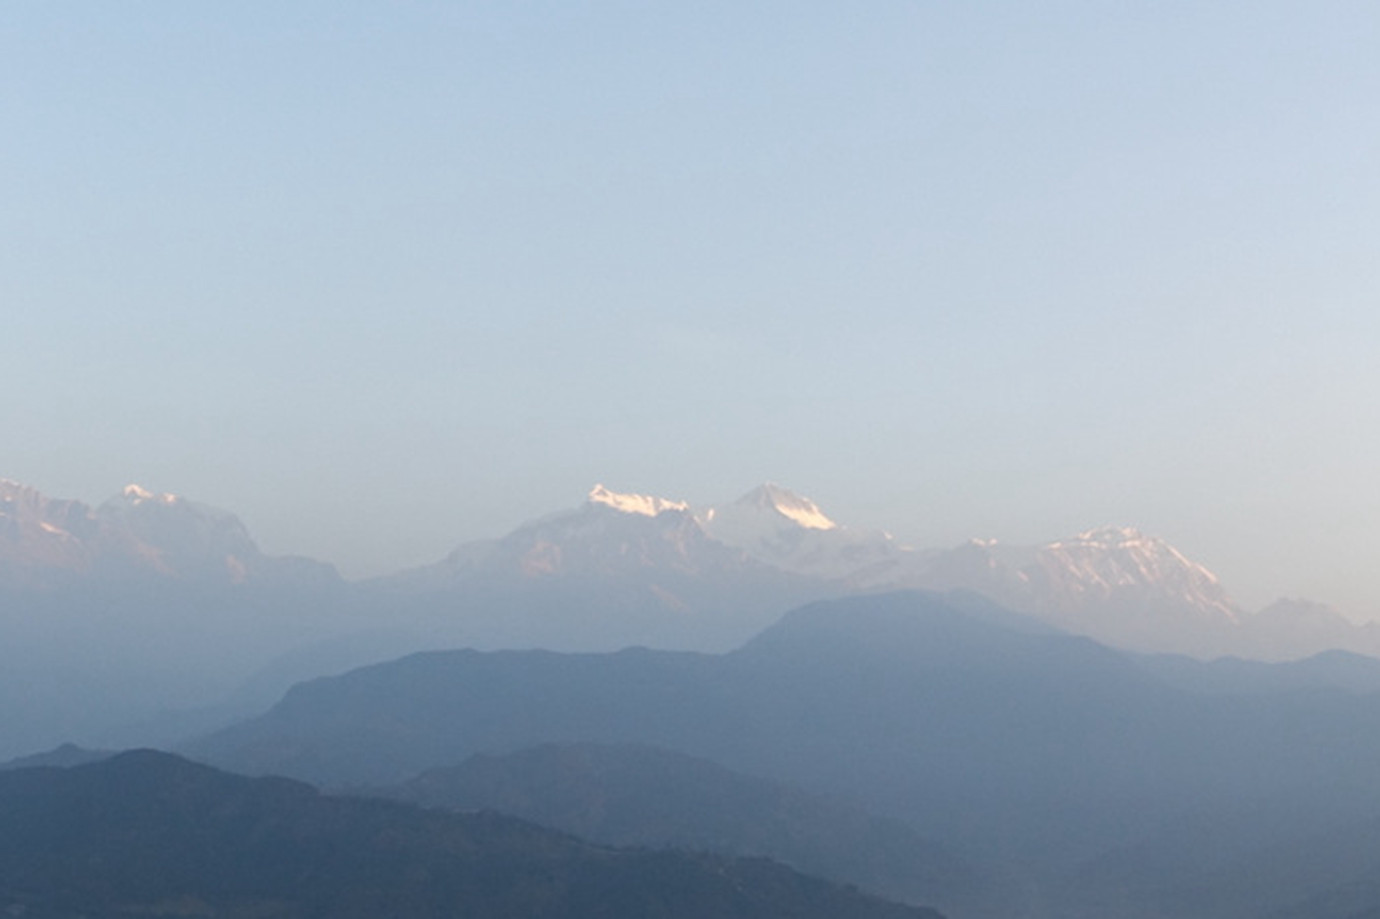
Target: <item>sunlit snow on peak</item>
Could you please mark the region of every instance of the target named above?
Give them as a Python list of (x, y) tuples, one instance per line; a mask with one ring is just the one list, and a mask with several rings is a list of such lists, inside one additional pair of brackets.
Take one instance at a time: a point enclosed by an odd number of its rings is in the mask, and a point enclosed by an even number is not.
[(122, 496), (128, 503), (136, 505), (145, 502), (153, 502), (165, 504), (172, 504), (178, 501), (178, 496), (168, 493), (154, 493), (137, 484), (131, 483), (123, 489)]
[(1117, 526), (1109, 525), (1078, 533), (1075, 542), (1093, 543), (1108, 546), (1125, 545), (1157, 540), (1148, 539), (1141, 531), (1133, 527)]
[(653, 496), (613, 492), (601, 484), (597, 484), (589, 493), (588, 498), (589, 503), (603, 504), (621, 512), (654, 517), (665, 511), (686, 511), (689, 507), (688, 502), (671, 500)]
[(762, 485), (742, 497), (737, 503), (741, 505), (750, 505), (765, 509), (773, 510), (800, 526), (808, 529), (825, 530), (835, 529), (838, 525), (825, 515), (811, 499), (797, 494), (771, 482)]

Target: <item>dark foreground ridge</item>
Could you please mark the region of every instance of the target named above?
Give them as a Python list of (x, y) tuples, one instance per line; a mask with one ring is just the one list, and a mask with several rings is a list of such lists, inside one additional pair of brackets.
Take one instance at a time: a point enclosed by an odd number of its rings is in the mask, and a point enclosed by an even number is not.
[(135, 751), (84, 766), (20, 769), (0, 775), (0, 913), (37, 919), (131, 916), (294, 917), (421, 917), (482, 916), (497, 919), (578, 919), (611, 916), (823, 919), (937, 919), (938, 913), (885, 902), (806, 876), (767, 860), (609, 849), (494, 814), (453, 815), (387, 802), (321, 795), (306, 784), (279, 778), (247, 779), (154, 751)]

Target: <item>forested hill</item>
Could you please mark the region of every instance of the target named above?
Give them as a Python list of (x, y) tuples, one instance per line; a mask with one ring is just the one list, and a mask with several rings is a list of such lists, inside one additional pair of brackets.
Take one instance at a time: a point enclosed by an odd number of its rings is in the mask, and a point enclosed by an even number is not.
[(18, 769), (0, 776), (0, 911), (35, 919), (147, 916), (398, 918), (479, 915), (496, 919), (582, 919), (586, 917), (633, 916), (659, 919), (788, 917), (798, 919), (938, 919), (933, 911), (891, 904), (806, 876), (766, 860), (609, 849), (495, 814), (451, 815), (394, 803), (321, 795), (308, 785), (280, 778), (247, 779), (151, 751), (135, 751), (84, 766)]

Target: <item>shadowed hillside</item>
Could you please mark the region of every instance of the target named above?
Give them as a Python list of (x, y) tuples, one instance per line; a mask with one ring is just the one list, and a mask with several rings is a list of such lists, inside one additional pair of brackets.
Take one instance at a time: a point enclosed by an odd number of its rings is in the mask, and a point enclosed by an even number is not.
[[(904, 593), (818, 603), (795, 611), (739, 650), (722, 656), (629, 649), (612, 655), (458, 651), (419, 655), (298, 686), (266, 714), (190, 747), (195, 754), (240, 771), (285, 773), (333, 785), (386, 784), (478, 754), (505, 754), (546, 743), (650, 744), (714, 761), (732, 769), (851, 800), (872, 812), (904, 820), (920, 834), (1010, 881), (1035, 916), (1102, 916), (1149, 883), (1176, 884), (1182, 873), (1161, 871), (1180, 853), (1194, 852), (1215, 864), (1247, 858), (1270, 842), (1291, 845), (1357, 815), (1380, 814), (1380, 710), (1376, 695), (1345, 688), (1357, 680), (1326, 662), (1265, 672), (1179, 662), (1173, 668), (1062, 633), (969, 596)], [(1237, 886), (1237, 904), (1260, 906), (1246, 887)], [(1220, 919), (1205, 899), (1203, 912), (1175, 913)], [(1117, 871), (1092, 870), (1112, 857)]]
[(517, 919), (579, 919), (611, 916), (826, 919), (936, 919), (931, 911), (890, 904), (802, 875), (767, 860), (742, 860), (667, 852), (627, 852), (604, 848), (495, 814), (450, 815), (386, 801), (324, 797), (309, 787), (286, 779), (245, 779), (152, 751), (136, 751), (82, 767), (19, 769), (0, 776), (0, 909), (29, 918), (170, 915), (233, 917), (449, 917), (465, 915)]
[(944, 905), (973, 892), (984, 881), (971, 868), (900, 821), (879, 818), (839, 800), (813, 795), (784, 784), (738, 773), (708, 761), (652, 747), (629, 745), (550, 744), (505, 756), (477, 755), (454, 767), (433, 770), (383, 793), (403, 800), (460, 811), (495, 810), (611, 845), (702, 850), (727, 854), (772, 857), (804, 872), (855, 884), (885, 896)]

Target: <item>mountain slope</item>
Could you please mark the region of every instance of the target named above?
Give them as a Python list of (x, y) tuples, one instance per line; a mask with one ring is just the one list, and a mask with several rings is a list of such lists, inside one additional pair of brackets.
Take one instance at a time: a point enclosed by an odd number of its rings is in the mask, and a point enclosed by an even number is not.
[(406, 801), (456, 810), (495, 810), (609, 845), (685, 849), (774, 858), (802, 871), (860, 887), (893, 898), (945, 906), (974, 893), (980, 880), (973, 870), (899, 821), (879, 819), (843, 802), (812, 795), (780, 783), (737, 773), (707, 761), (652, 746), (580, 744), (545, 745), (502, 756), (476, 755), (457, 766), (432, 770), (386, 793)]
[(35, 768), (0, 774), (0, 910), (32, 917), (164, 915), (303, 917), (434, 917), (464, 915), (529, 919), (623, 916), (674, 917), (857, 917), (935, 919), (931, 911), (884, 903), (766, 862), (673, 853), (619, 852), (494, 815), (448, 815), (386, 802), (320, 796), (308, 786), (280, 779), (244, 779), (147, 750), (69, 769)]
[[(1137, 658), (1058, 631), (975, 597), (903, 593), (818, 603), (795, 611), (735, 653), (710, 655), (633, 650), (612, 654), (451, 652), (421, 655), (298, 686), (265, 716), (209, 738), (190, 751), (235, 769), (286, 773), (335, 784), (383, 784), (478, 754), (500, 755), (547, 743), (652, 744), (852, 802), (902, 820), (947, 848), (1015, 874), (1041, 915), (1076, 915), (1088, 891), (1063, 886), (1085, 862), (1157, 837), (1165, 825), (1216, 814), (1308, 811), (1327, 821), (1380, 810), (1380, 705), (1375, 696), (1315, 685), (1269, 691), (1190, 691), (1191, 679), (1166, 682)], [(1243, 833), (1229, 841), (1242, 856), (1264, 840)], [(1100, 901), (1086, 915), (1108, 915)]]

